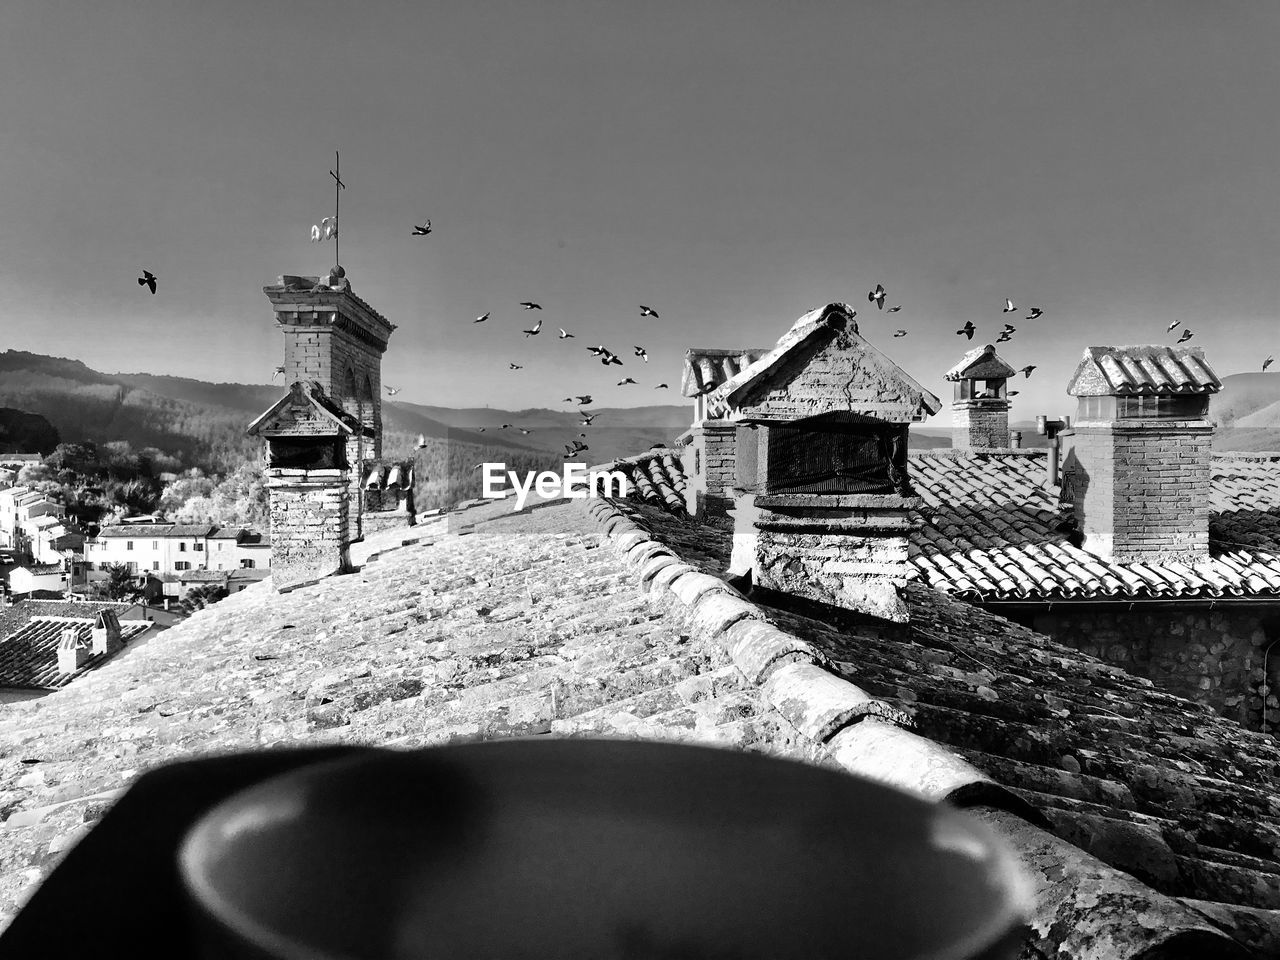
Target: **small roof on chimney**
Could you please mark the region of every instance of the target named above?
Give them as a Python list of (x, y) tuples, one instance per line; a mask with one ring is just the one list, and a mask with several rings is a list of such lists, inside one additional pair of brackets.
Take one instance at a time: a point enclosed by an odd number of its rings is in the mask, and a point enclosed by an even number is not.
[(303, 435), (316, 436), (358, 434), (371, 437), (374, 433), (327, 396), (319, 383), (302, 381), (296, 381), (285, 395), (249, 425), (245, 433), (251, 436)]
[(1068, 394), (1074, 396), (1168, 395), (1211, 394), (1220, 391), (1221, 381), (1204, 358), (1202, 349), (1198, 347), (1176, 347), (1160, 345), (1139, 345), (1135, 346), (1098, 346), (1086, 348), (1081, 361), (1067, 387)]
[(709, 405), (722, 403), (739, 415), (773, 417), (780, 411), (766, 401), (764, 409), (741, 409), (759, 403), (768, 391), (782, 388), (805, 375), (805, 369), (816, 354), (841, 338), (842, 362), (857, 381), (830, 386), (825, 395), (788, 412), (789, 419), (847, 409), (895, 422), (920, 421), (942, 409), (938, 399), (859, 334), (855, 310), (846, 303), (832, 303), (803, 315), (779, 340), (775, 347), (718, 387), (709, 397)]
[(768, 348), (749, 348), (737, 349), (715, 348), (689, 348), (686, 352), (681, 391), (684, 397), (695, 397), (712, 391), (768, 352)]
[(1013, 377), (1018, 371), (997, 355), (993, 344), (987, 344), (969, 351), (963, 358), (944, 375), (944, 379), (951, 382), (972, 379), (992, 379)]

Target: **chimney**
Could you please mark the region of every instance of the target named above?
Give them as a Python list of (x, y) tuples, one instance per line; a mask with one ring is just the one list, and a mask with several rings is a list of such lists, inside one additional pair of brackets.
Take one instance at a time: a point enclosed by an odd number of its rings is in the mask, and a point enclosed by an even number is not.
[(122, 645), (119, 621), (114, 611), (107, 610), (98, 614), (91, 634), (93, 655), (111, 655), (118, 651)]
[(986, 344), (969, 352), (943, 376), (946, 380), (954, 383), (952, 448), (963, 450), (1008, 448), (1010, 443), (1008, 421), (1009, 401), (1007, 397), (1007, 379), (1018, 372), (997, 355), (992, 344)]
[(57, 653), (59, 674), (73, 674), (87, 662), (91, 654), (86, 644), (80, 639), (78, 628), (69, 624), (62, 631)]
[(1079, 400), (1070, 449), (1063, 466), (1063, 499), (1072, 504), (1086, 549), (1116, 562), (1194, 562), (1208, 557), (1211, 423), (1207, 420), (1209, 398), (1222, 384), (1198, 348), (1154, 346), (1088, 347), (1067, 388)]

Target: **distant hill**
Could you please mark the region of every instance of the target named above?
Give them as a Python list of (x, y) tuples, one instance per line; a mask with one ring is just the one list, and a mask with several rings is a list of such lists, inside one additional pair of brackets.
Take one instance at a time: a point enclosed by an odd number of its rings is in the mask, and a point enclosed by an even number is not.
[(1217, 426), (1213, 442), (1214, 449), (1245, 451), (1280, 450), (1280, 372), (1253, 372), (1224, 376), (1222, 391), (1210, 401), (1210, 416)]

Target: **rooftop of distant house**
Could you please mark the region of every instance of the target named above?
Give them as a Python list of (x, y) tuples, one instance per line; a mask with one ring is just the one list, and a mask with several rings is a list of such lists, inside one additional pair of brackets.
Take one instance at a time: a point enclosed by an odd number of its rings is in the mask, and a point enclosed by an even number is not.
[(156, 523), (152, 524), (120, 525), (104, 527), (98, 534), (98, 539), (220, 539), (235, 540), (242, 545), (252, 546), (269, 544), (269, 537), (261, 533), (240, 527), (203, 524)]

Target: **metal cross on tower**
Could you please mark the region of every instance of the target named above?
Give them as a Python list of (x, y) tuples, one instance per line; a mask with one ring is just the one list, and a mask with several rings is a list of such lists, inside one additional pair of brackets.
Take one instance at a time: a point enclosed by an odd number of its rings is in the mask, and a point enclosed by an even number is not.
[(335, 266), (339, 265), (338, 245), (339, 241), (337, 231), (339, 207), (340, 190), (345, 189), (345, 184), (340, 177), (340, 154), (335, 150), (335, 169), (329, 170), (330, 176), (335, 180), (335, 212), (334, 216), (335, 230), (334, 234), (335, 250)]

